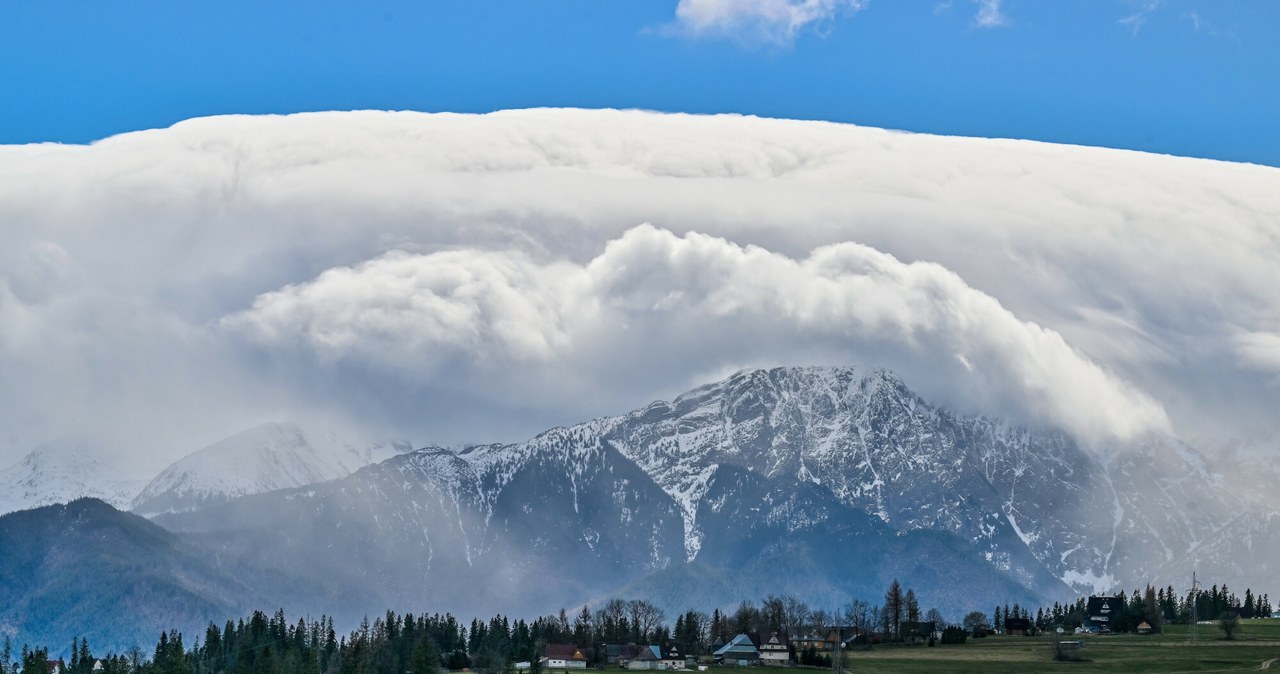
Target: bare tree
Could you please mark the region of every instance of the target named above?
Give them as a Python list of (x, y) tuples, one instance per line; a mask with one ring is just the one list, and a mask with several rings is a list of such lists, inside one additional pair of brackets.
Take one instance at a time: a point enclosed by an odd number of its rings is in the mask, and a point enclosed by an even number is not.
[(733, 623), (735, 634), (743, 633), (760, 630), (762, 626), (761, 611), (751, 601), (743, 600), (735, 612), (733, 618)]
[(940, 611), (936, 607), (928, 609), (925, 613), (924, 618), (924, 622), (933, 622), (940, 631), (945, 625), (945, 620)]
[(811, 611), (807, 603), (792, 595), (785, 595), (782, 597), (783, 603), (783, 617), (781, 629), (790, 634), (799, 634), (811, 621)]
[(822, 609), (814, 609), (810, 614), (808, 625), (809, 629), (815, 632), (821, 633), (834, 622), (829, 618), (826, 610)]
[(764, 599), (761, 605), (761, 615), (766, 629), (770, 631), (775, 631), (784, 629), (786, 608), (786, 600), (781, 596), (769, 594)]
[(595, 634), (608, 641), (617, 642), (629, 638), (629, 628), (627, 624), (627, 606), (624, 600), (617, 598), (612, 598), (595, 611), (593, 630)]
[(868, 631), (869, 625), (879, 620), (869, 620), (869, 612), (871, 608), (868, 602), (858, 599), (851, 601), (845, 610), (844, 616), (846, 624), (852, 627), (859, 633), (863, 633)]
[(633, 636), (636, 642), (640, 643), (650, 638), (656, 629), (663, 624), (665, 616), (662, 610), (647, 600), (634, 599), (627, 602), (626, 606), (632, 629)]

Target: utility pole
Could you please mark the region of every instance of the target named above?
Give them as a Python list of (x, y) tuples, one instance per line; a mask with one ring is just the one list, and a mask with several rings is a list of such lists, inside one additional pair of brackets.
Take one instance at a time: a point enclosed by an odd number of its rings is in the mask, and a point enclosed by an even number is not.
[(837, 627), (836, 630), (837, 639), (832, 659), (832, 668), (833, 674), (844, 674), (844, 656), (843, 652), (844, 636), (843, 638), (844, 631), (842, 627)]

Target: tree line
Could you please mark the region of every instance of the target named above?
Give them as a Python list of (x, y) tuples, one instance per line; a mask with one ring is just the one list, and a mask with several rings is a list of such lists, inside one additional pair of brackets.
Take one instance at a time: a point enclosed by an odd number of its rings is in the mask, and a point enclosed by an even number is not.
[[(512, 671), (515, 662), (528, 662), (532, 674), (540, 674), (538, 660), (542, 647), (550, 643), (574, 644), (594, 662), (605, 661), (605, 644), (678, 644), (688, 656), (703, 656), (739, 634), (781, 632), (795, 637), (840, 628), (842, 637), (871, 634), (878, 642), (901, 642), (913, 637), (921, 624), (930, 623), (943, 634), (942, 643), (962, 643), (965, 636), (1001, 628), (1005, 618), (1028, 618), (1039, 630), (1080, 627), (1087, 618), (1087, 600), (1038, 608), (1034, 614), (1017, 604), (995, 606), (990, 622), (982, 611), (969, 612), (960, 625), (948, 625), (936, 608), (923, 610), (916, 594), (893, 579), (880, 604), (857, 599), (836, 610), (815, 609), (794, 596), (769, 594), (759, 603), (744, 599), (733, 611), (685, 611), (669, 626), (664, 611), (645, 599), (609, 599), (593, 611), (586, 605), (571, 618), (566, 610), (529, 621), (498, 615), (464, 624), (451, 614), (388, 613), (371, 621), (366, 618), (348, 634), (339, 635), (331, 617), (287, 619), (282, 609), (270, 616), (258, 610), (245, 619), (209, 625), (202, 635), (185, 635), (176, 630), (162, 632), (150, 654), (134, 647), (130, 652), (95, 657), (85, 639), (73, 639), (64, 674), (93, 674), (94, 663), (101, 662), (103, 674), (431, 674), (466, 668), (484, 674)], [(1225, 614), (1246, 618), (1272, 615), (1269, 597), (1246, 590), (1242, 599), (1227, 587), (1214, 585), (1208, 590), (1179, 596), (1172, 587), (1118, 594), (1123, 609), (1110, 619), (1113, 631), (1130, 631), (1145, 621), (1157, 632), (1165, 623), (1190, 622), (1192, 615), (1211, 620)], [(23, 648), (15, 654), (8, 636), (0, 653), (0, 674), (47, 674), (48, 647)], [(826, 654), (793, 646), (792, 657), (803, 665), (830, 665)]]

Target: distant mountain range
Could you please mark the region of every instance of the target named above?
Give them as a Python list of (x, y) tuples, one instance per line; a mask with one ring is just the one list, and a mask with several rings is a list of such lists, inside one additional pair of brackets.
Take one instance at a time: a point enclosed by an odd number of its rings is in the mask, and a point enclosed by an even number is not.
[[(51, 535), (70, 522), (91, 520), (122, 531), (114, 558), (123, 570), (133, 549), (160, 582), (178, 582), (188, 563), (204, 591), (229, 577), (239, 590), (224, 595), (195, 593), (184, 625), (208, 611), (283, 606), (293, 612), (328, 613), (348, 623), (389, 608), (474, 615), (543, 613), (619, 595), (647, 597), (670, 611), (730, 605), (770, 593), (791, 593), (829, 611), (856, 597), (877, 600), (893, 577), (915, 590), (925, 608), (935, 606), (951, 616), (1005, 602), (1031, 606), (1095, 590), (1180, 582), (1194, 568), (1207, 578), (1271, 577), (1272, 559), (1280, 558), (1280, 515), (1237, 493), (1196, 451), (1171, 437), (1150, 436), (1114, 446), (1087, 448), (1061, 430), (1023, 428), (1001, 420), (961, 415), (929, 405), (891, 372), (852, 368), (781, 368), (749, 371), (629, 413), (547, 431), (523, 443), (409, 451), (402, 445), (359, 447), (278, 425), (256, 428), (189, 456), (157, 477), (133, 503), (153, 524), (107, 507), (81, 507), (80, 521), (45, 509), (0, 518), (3, 530), (19, 532), (35, 520)], [(0, 623), (0, 629), (33, 634), (88, 634), (99, 625), (53, 623)], [(43, 591), (60, 592), (71, 579), (0, 550), (0, 564), (44, 574)], [(108, 549), (90, 546), (73, 558), (86, 565)], [(142, 544), (162, 536), (173, 545), (160, 549)], [(104, 580), (112, 593), (127, 572)]]
[(66, 439), (38, 447), (17, 464), (0, 471), (0, 514), (88, 497), (101, 499), (117, 508), (131, 510), (145, 516), (187, 510), (241, 496), (306, 485), (344, 477), (362, 467), (413, 449), (406, 441), (351, 441), (332, 431), (312, 429), (289, 423), (264, 423), (199, 449), (175, 462), (149, 481), (116, 464), (104, 450), (86, 439)]

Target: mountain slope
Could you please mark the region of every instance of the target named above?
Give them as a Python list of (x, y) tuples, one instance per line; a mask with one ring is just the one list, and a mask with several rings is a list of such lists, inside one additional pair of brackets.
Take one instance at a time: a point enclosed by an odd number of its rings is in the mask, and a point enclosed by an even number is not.
[(697, 517), (709, 475), (722, 466), (736, 466), (767, 476), (780, 476), (821, 486), (842, 504), (871, 514), (897, 529), (947, 531), (973, 542), (996, 567), (1033, 586), (1051, 590), (1041, 581), (1045, 572), (1080, 589), (1108, 589), (1114, 578), (1145, 578), (1173, 555), (1159, 543), (1185, 548), (1234, 507), (1196, 452), (1170, 438), (1154, 438), (1095, 454), (1062, 432), (1020, 428), (998, 420), (958, 415), (929, 405), (892, 373), (848, 368), (779, 368), (748, 371), (610, 421), (603, 440), (633, 459), (681, 503), (686, 525), (686, 549), (691, 560), (699, 554), (705, 532)]
[[(361, 587), (366, 595), (401, 601), (416, 595), (438, 606), (464, 601), (505, 610), (547, 611), (644, 584), (673, 586), (682, 576), (718, 577), (735, 592), (768, 590), (778, 576), (797, 577), (798, 593), (823, 602), (877, 593), (883, 580), (897, 576), (929, 588), (943, 610), (961, 610), (973, 592), (1024, 603), (1068, 590), (1024, 542), (1012, 516), (1001, 511), (1005, 477), (1033, 459), (1055, 470), (1083, 471), (1091, 465), (1082, 451), (1059, 433), (1041, 436), (969, 420), (969, 426), (925, 405), (889, 374), (842, 369), (784, 369), (747, 373), (632, 413), (549, 431), (521, 444), (474, 446), (455, 453), (440, 449), (422, 450), (363, 469), (348, 478), (288, 492), (276, 492), (190, 512), (160, 515), (156, 521), (268, 566), (298, 559), (312, 579), (327, 578), (334, 588)], [(743, 595), (714, 598), (697, 592), (708, 601), (739, 601)]]
[(267, 423), (241, 432), (194, 452), (168, 467), (152, 480), (132, 502), (133, 511), (146, 517), (164, 512), (188, 510), (210, 502), (221, 502), (235, 497), (312, 484), (347, 476), (359, 468), (412, 449), (407, 443), (397, 442), (358, 444), (344, 439), (334, 433), (307, 430), (293, 424)]
[(649, 597), (671, 612), (727, 606), (783, 591), (830, 609), (856, 597), (877, 601), (893, 577), (916, 590), (922, 604), (951, 616), (994, 603), (1034, 605), (1096, 588), (1179, 582), (1186, 563), (1197, 563), (1202, 574), (1242, 575), (1238, 568), (1278, 554), (1277, 517), (1245, 509), (1197, 453), (1171, 438), (1151, 437), (1117, 447), (1086, 448), (1061, 431), (1023, 428), (994, 419), (963, 416), (929, 405), (892, 373), (851, 368), (781, 368), (747, 371), (630, 413), (550, 430), (524, 442), (447, 450), (433, 447), (391, 457), (338, 479), (222, 500), (208, 499), (155, 515), (156, 521), (271, 603), (306, 613), (328, 613), (349, 624), (385, 608), (532, 615), (619, 595)]
[(58, 503), (65, 503), (81, 497), (98, 498), (117, 507), (126, 507), (143, 486), (144, 481), (130, 477), (117, 466), (111, 463), (98, 448), (87, 441), (78, 439), (65, 439), (43, 445), (33, 450), (18, 463), (0, 471), (0, 514)]
[(134, 645), (153, 643), (160, 630), (176, 628), (195, 634), (211, 620), (224, 620), (246, 606), (258, 604), (261, 596), (231, 575), (213, 567), (200, 551), (174, 535), (140, 517), (124, 513), (97, 499), (79, 499), (65, 505), (54, 505), (0, 516), (0, 632), (37, 644), (66, 645), (76, 635), (87, 639), (96, 651), (122, 651)]

